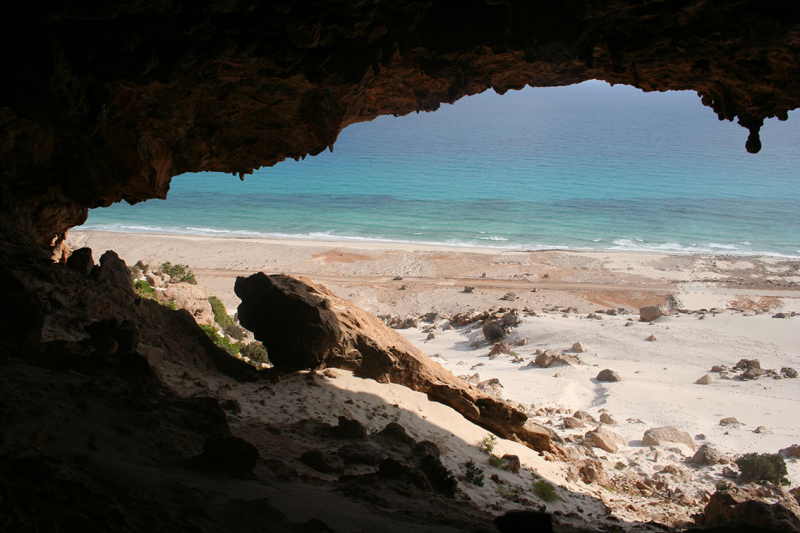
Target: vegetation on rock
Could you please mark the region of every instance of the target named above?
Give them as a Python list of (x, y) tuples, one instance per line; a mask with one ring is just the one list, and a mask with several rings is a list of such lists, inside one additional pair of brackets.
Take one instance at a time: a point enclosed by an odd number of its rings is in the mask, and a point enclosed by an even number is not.
[(218, 298), (214, 296), (208, 297), (208, 299), (213, 311), (215, 321), (219, 324), (225, 334), (238, 341), (240, 341), (244, 339), (246, 335), (244, 328), (238, 326), (228, 314), (226, 308)]
[(162, 273), (168, 275), (173, 282), (185, 282), (196, 286), (197, 282), (194, 273), (190, 270), (189, 270), (187, 265), (179, 264), (174, 265), (169, 262), (165, 262), (158, 268)]
[(465, 475), (465, 481), (476, 486), (482, 487), (484, 484), (484, 474), (482, 469), (476, 466), (475, 462), (472, 460), (468, 460), (464, 464), (466, 470)]
[(533, 491), (536, 496), (547, 502), (553, 502), (561, 499), (556, 492), (552, 484), (543, 479), (533, 482)]
[(240, 355), (248, 358), (253, 362), (260, 364), (261, 363), (270, 363), (267, 350), (261, 342), (256, 341), (246, 344), (239, 344), (240, 348)]
[(215, 344), (233, 356), (239, 355), (240, 347), (237, 343), (232, 343), (225, 337), (220, 335), (215, 327), (208, 325), (201, 324), (200, 327)]

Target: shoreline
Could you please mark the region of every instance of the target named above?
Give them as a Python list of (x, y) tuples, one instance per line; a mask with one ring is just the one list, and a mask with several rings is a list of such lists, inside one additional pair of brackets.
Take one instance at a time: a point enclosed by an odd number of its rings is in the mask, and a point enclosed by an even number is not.
[[(633, 253), (684, 256), (709, 256), (725, 258), (769, 258), (791, 260), (800, 260), (800, 253), (793, 255), (776, 252), (757, 251), (751, 252), (726, 250), (723, 244), (718, 252), (710, 250), (634, 249), (615, 247), (611, 248), (593, 247), (546, 246), (541, 248), (520, 246), (515, 247), (429, 242), (422, 242), (360, 237), (333, 236), (329, 239), (302, 235), (271, 236), (238, 234), (233, 230), (218, 231), (227, 235), (196, 233), (138, 231), (122, 231), (106, 229), (82, 229), (72, 228), (69, 233), (105, 233), (129, 235), (180, 237), (195, 239), (228, 239), (275, 244), (290, 242), (305, 243), (316, 246), (324, 246), (329, 245), (386, 249), (402, 249), (460, 251), (474, 251), (478, 253), (491, 253), (516, 252), (525, 253), (548, 252), (609, 253)], [(667, 244), (657, 246), (667, 246), (672, 243)]]

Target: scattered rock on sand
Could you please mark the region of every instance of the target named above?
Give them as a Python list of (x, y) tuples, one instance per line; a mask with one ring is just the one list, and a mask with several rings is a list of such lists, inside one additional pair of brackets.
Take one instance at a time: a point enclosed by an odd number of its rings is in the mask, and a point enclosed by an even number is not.
[(510, 472), (514, 474), (519, 474), (521, 466), (521, 462), (518, 456), (510, 454), (506, 454), (502, 456), (504, 463), (504, 468)]
[(476, 387), (481, 391), (492, 397), (499, 399), (501, 398), (503, 388), (498, 378), (493, 378), (483, 381), (476, 384)]
[(583, 421), (573, 416), (564, 418), (563, 422), (566, 429), (575, 429), (582, 428), (586, 425)]
[(754, 368), (759, 369), (761, 368), (760, 361), (756, 359), (749, 360), (747, 359), (740, 359), (738, 363), (732, 368), (735, 370), (745, 370), (749, 368)]
[(478, 373), (475, 373), (471, 375), (462, 375), (458, 376), (459, 378), (464, 380), (465, 381), (474, 385), (477, 385), (480, 381), (480, 377)]
[(648, 429), (644, 434), (642, 440), (643, 444), (648, 445), (660, 445), (666, 442), (682, 444), (693, 450), (697, 449), (694, 441), (689, 433), (679, 430), (672, 426), (661, 427)]
[(783, 367), (780, 371), (781, 375), (783, 375), (783, 377), (793, 379), (798, 377), (798, 373), (797, 370), (791, 367)]
[(616, 372), (609, 369), (604, 369), (597, 375), (596, 380), (603, 382), (616, 382), (621, 381), (621, 376)]
[(580, 341), (575, 343), (572, 346), (572, 351), (580, 353), (586, 352), (588, 349), (588, 347), (585, 342)]
[(759, 434), (770, 434), (772, 433), (769, 429), (764, 426), (759, 426), (752, 432)]
[(598, 422), (590, 413), (580, 410), (575, 412), (572, 416), (583, 421), (588, 422), (595, 424)]
[(601, 413), (599, 418), (601, 423), (612, 425), (616, 425), (617, 421), (607, 413)]
[(662, 305), (656, 305), (654, 306), (644, 306), (639, 309), (640, 321), (647, 322), (653, 321), (662, 316), (670, 315), (666, 306)]
[(501, 299), (501, 300), (508, 301), (514, 301), (518, 299), (517, 295), (513, 292), (507, 292)]
[(697, 384), (701, 384), (706, 385), (711, 384), (716, 382), (715, 378), (709, 374), (706, 374), (698, 379), (693, 383)]
[(800, 532), (800, 518), (788, 508), (785, 501), (771, 503), (759, 499), (755, 493), (748, 491), (716, 491), (710, 498), (703, 512), (694, 516), (695, 522), (698, 526), (711, 526), (721, 524), (739, 524), (737, 531), (748, 531), (749, 526), (759, 531), (768, 531), (792, 533)]
[(586, 459), (577, 463), (579, 477), (584, 483), (589, 484), (609, 485), (610, 481), (608, 477), (604, 472), (602, 462), (595, 459)]
[(650, 342), (654, 342), (658, 340), (656, 335), (654, 334), (652, 334), (645, 339), (645, 340)]
[(519, 339), (516, 343), (515, 345), (518, 347), (521, 347), (527, 345), (528, 341), (527, 339)]
[(726, 426), (737, 427), (737, 428), (743, 425), (742, 423), (738, 421), (735, 417), (727, 417), (720, 420), (719, 423), (720, 426)]
[(600, 427), (595, 430), (586, 433), (585, 437), (590, 440), (592, 446), (602, 449), (610, 453), (617, 453), (620, 446), (625, 446), (627, 443), (620, 435), (604, 427)]
[(513, 352), (512, 348), (505, 342), (501, 341), (502, 342), (495, 343), (492, 347), (489, 353), (489, 358), (492, 359), (501, 354), (512, 354)]
[(762, 369), (753, 367), (748, 367), (740, 376), (742, 380), (756, 380), (766, 374), (766, 371)]
[(473, 293), (475, 289), (475, 287), (473, 286), (465, 286), (463, 290), (464, 293)]
[(535, 363), (542, 368), (547, 368), (551, 366), (576, 365), (581, 364), (580, 359), (576, 356), (569, 354), (565, 354), (556, 350), (548, 349), (535, 357)]
[(787, 457), (800, 458), (800, 445), (794, 444), (786, 448), (781, 449), (779, 453)]
[(434, 332), (431, 332), (427, 334), (426, 340), (432, 340), (436, 338), (436, 336)]
[(733, 462), (731, 458), (723, 454), (714, 448), (704, 443), (696, 452), (693, 457), (689, 458), (686, 462), (695, 466), (710, 466), (718, 464), (730, 464)]

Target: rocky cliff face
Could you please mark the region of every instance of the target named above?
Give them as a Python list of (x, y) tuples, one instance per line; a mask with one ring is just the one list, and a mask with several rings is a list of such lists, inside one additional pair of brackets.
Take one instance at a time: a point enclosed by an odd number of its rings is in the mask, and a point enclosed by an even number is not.
[(87, 209), (121, 200), (133, 202), (166, 197), (172, 175), (205, 169), (244, 175), (258, 167), (331, 149), (340, 131), (349, 124), (382, 115), (434, 110), (441, 104), (492, 88), (501, 93), (522, 87), (564, 85), (592, 79), (629, 84), (647, 90), (695, 90), (721, 119), (736, 120), (750, 131), (746, 149), (759, 151), (758, 129), (766, 117), (782, 118), (800, 103), (800, 8), (795, 3), (748, 0), (725, 2), (647, 0), (633, 3), (612, 0), (600, 2), (571, 1), (536, 5), (520, 0), (451, 2), (444, 0), (329, 2), (288, 3), (205, 0), (201, 2), (128, 0), (107, 5), (76, 0), (19, 5), (17, 15), (7, 19), (15, 31), (2, 32), (7, 55), (0, 98), (0, 174), (0, 202), (6, 210), (19, 209), (39, 245), (49, 246), (70, 227), (83, 222)]

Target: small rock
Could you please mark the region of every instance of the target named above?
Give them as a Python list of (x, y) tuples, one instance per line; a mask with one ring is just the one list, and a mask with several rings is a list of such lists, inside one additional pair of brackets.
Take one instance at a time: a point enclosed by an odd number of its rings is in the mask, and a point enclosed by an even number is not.
[(734, 479), (738, 478), (738, 473), (730, 467), (727, 466), (723, 468), (722, 473), (723, 477), (730, 479)]
[(781, 449), (779, 453), (787, 457), (800, 458), (800, 445), (794, 444), (787, 448)]
[(736, 419), (737, 418), (731, 417), (728, 417), (724, 418), (719, 421), (719, 425), (722, 426), (740, 427), (743, 424)]
[(586, 433), (585, 437), (591, 442), (592, 446), (602, 449), (610, 453), (617, 453), (620, 446), (625, 446), (627, 443), (621, 436), (610, 430), (604, 427), (600, 427), (595, 430)]
[(766, 372), (759, 368), (752, 367), (748, 367), (740, 376), (742, 380), (756, 380), (760, 377), (766, 374)]
[(443, 331), (453, 331), (454, 329), (452, 325), (448, 324), (443, 327)]
[(687, 463), (697, 466), (709, 466), (719, 464), (730, 464), (733, 462), (731, 458), (723, 454), (714, 448), (704, 443), (697, 451), (692, 458), (686, 460)]
[(466, 293), (473, 293), (475, 289), (475, 287), (473, 286), (466, 286), (463, 288), (463, 292)]
[(493, 359), (495, 357), (501, 354), (509, 354), (513, 353), (512, 348), (506, 343), (501, 341), (493, 345), (489, 353), (489, 357)]
[(605, 413), (601, 413), (599, 419), (601, 423), (612, 425), (616, 425), (617, 421), (610, 416), (609, 414)]
[(465, 375), (457, 376), (461, 379), (462, 379), (468, 383), (470, 383), (474, 385), (477, 385), (480, 381), (480, 377), (478, 373), (474, 373), (476, 374), (469, 375)]
[(709, 370), (712, 372), (718, 372), (716, 373), (727, 371), (728, 369), (727, 367), (719, 365), (715, 365)]
[(506, 331), (497, 321), (489, 320), (484, 324), (483, 329), (484, 336), (487, 341), (494, 343), (503, 340), (507, 335)]
[(709, 374), (706, 374), (698, 379), (693, 383), (697, 384), (701, 384), (706, 385), (711, 384), (716, 382), (715, 378)]
[(504, 468), (510, 472), (514, 474), (519, 474), (521, 465), (521, 461), (517, 455), (506, 454), (502, 456), (504, 463)]
[(798, 371), (795, 369), (791, 367), (785, 367), (781, 368), (780, 373), (786, 378), (788, 378), (793, 379), (798, 377)]
[(603, 382), (617, 382), (621, 381), (621, 376), (617, 373), (609, 369), (604, 369), (597, 375), (596, 380)]
[(516, 342), (516, 346), (519, 347), (526, 346), (528, 342), (528, 340), (526, 339), (521, 339)]
[(598, 422), (592, 415), (585, 411), (579, 410), (574, 413), (572, 416), (583, 421), (588, 422), (595, 424)]
[(583, 421), (574, 417), (570, 417), (564, 418), (563, 422), (566, 429), (574, 429), (583, 428), (585, 425)]
[(750, 360), (745, 359), (741, 359), (733, 368), (735, 370), (745, 370), (748, 368), (754, 368), (759, 369), (761, 368), (760, 361), (756, 359)]
[(652, 334), (645, 339), (645, 340), (651, 342), (657, 341), (657, 336), (654, 334)]
[(772, 432), (764, 426), (759, 426), (754, 430), (753, 431), (754, 433), (763, 434), (771, 434)]
[(431, 332), (427, 334), (426, 340), (432, 340), (436, 338), (436, 336), (434, 332)]
[(660, 445), (665, 442), (669, 442), (683, 444), (693, 450), (696, 448), (694, 441), (689, 433), (679, 430), (672, 426), (661, 427), (648, 429), (644, 434), (642, 440), (643, 444), (648, 445)]
[(586, 352), (588, 350), (588, 346), (584, 342), (580, 341), (575, 343), (572, 346), (572, 351), (580, 353)]
[(646, 322), (650, 322), (660, 317), (669, 315), (669, 312), (666, 306), (662, 305), (657, 305), (655, 306), (647, 306), (639, 308), (640, 321)]
[(494, 378), (477, 383), (476, 387), (483, 392), (492, 397), (499, 399), (501, 398), (502, 390), (503, 388), (498, 378)]
[(512, 292), (507, 292), (501, 299), (501, 300), (508, 301), (514, 301), (518, 299), (517, 295), (516, 294)]

